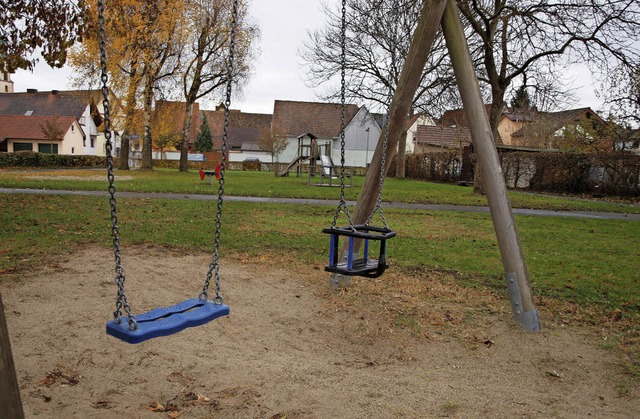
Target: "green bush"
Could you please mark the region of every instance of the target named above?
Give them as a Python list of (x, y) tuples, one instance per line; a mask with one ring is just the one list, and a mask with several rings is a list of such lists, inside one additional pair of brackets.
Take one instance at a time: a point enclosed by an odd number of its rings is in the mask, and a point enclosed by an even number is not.
[(0, 167), (106, 167), (106, 158), (102, 156), (72, 155), (65, 155), (51, 154), (32, 152), (14, 152), (10, 153), (0, 153)]

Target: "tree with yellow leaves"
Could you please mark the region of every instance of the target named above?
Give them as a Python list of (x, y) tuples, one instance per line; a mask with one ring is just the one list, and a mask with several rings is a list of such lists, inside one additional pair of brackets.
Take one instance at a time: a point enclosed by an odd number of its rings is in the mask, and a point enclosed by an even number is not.
[[(152, 144), (151, 116), (154, 97), (154, 89), (159, 80), (174, 74), (178, 67), (183, 35), (181, 28), (184, 1), (158, 0), (114, 0), (109, 2), (105, 12), (106, 41), (109, 82), (109, 87), (115, 94), (114, 105), (114, 122), (121, 127), (122, 132), (119, 169), (128, 169), (129, 139), (135, 131), (136, 108), (140, 106), (143, 110), (143, 123), (142, 133), (143, 168), (151, 168)], [(87, 35), (82, 45), (70, 54), (70, 62), (76, 71), (82, 84), (99, 80), (100, 71), (98, 61), (100, 56), (97, 23), (97, 2), (93, 1), (88, 5), (87, 22)]]

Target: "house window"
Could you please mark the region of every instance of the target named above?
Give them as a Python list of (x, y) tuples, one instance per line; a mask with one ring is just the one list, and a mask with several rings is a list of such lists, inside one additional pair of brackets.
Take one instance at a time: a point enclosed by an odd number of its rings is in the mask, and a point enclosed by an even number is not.
[(74, 132), (74, 125), (71, 125), (71, 131)]
[(96, 144), (96, 137), (95, 135), (91, 135), (90, 138), (90, 146), (91, 148), (95, 148)]
[(72, 155), (75, 154), (75, 147), (72, 147), (71, 149), (71, 153)]
[(38, 152), (42, 153), (53, 154), (58, 154), (58, 144), (47, 144), (42, 143), (38, 144)]
[(83, 137), (83, 147), (86, 147), (86, 137)]
[(13, 144), (13, 148), (14, 152), (25, 151), (33, 151), (33, 144), (31, 143), (23, 143), (17, 142)]

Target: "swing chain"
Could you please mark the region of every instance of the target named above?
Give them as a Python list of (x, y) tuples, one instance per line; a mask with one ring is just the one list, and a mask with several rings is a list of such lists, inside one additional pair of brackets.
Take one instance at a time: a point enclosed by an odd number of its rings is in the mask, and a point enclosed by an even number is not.
[(99, 41), (100, 51), (101, 81), (102, 83), (101, 90), (103, 98), (103, 107), (105, 138), (106, 142), (105, 147), (106, 152), (108, 187), (111, 219), (112, 223), (112, 232), (115, 262), (115, 269), (116, 275), (115, 282), (118, 288), (116, 307), (114, 314), (114, 319), (116, 323), (120, 323), (122, 318), (123, 308), (127, 316), (130, 330), (135, 330), (137, 327), (137, 323), (128, 304), (124, 286), (125, 280), (124, 269), (121, 262), (119, 232), (115, 194), (113, 160), (112, 152), (113, 146), (111, 139), (110, 101), (109, 99), (106, 50), (106, 34), (104, 18), (105, 5), (104, 0), (98, 0)]
[[(376, 212), (380, 213), (381, 218), (384, 227), (388, 229), (387, 222), (382, 207), (382, 195), (386, 169), (386, 161), (388, 145), (389, 129), (389, 125), (390, 125), (392, 104), (394, 93), (394, 72), (396, 61), (395, 38), (391, 47), (391, 64), (389, 70), (389, 81), (388, 85), (389, 89), (388, 96), (388, 101), (389, 105), (387, 111), (388, 118), (385, 124), (384, 131), (379, 179), (377, 200), (373, 211), (372, 211), (364, 224), (368, 226)], [(393, 12), (397, 13), (398, 6), (397, 1), (393, 1)]]
[(214, 282), (216, 295), (213, 301), (217, 304), (223, 304), (223, 299), (220, 287), (219, 258), (219, 252), (220, 236), (222, 224), (222, 215), (224, 188), (225, 179), (224, 178), (227, 160), (228, 140), (228, 136), (230, 121), (230, 111), (234, 70), (234, 64), (235, 44), (238, 10), (238, 0), (234, 0), (233, 4), (230, 37), (229, 55), (227, 65), (227, 76), (223, 132), (221, 152), (222, 154), (221, 159), (217, 206), (215, 228), (214, 249), (211, 261), (199, 299), (204, 300), (208, 300), (208, 290), (212, 278), (215, 277)]
[(343, 210), (351, 227), (353, 224), (345, 197), (345, 139), (346, 117), (346, 24), (346, 0), (342, 0), (342, 14), (340, 39), (341, 47), (341, 129), (340, 133), (341, 147), (340, 174), (341, 190), (340, 201), (333, 220), (331, 227), (336, 227), (340, 212)]

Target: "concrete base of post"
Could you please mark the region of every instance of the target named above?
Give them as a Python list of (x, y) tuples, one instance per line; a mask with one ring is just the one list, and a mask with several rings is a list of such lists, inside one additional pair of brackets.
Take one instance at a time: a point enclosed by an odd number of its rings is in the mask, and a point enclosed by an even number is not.
[(507, 273), (506, 278), (508, 293), (512, 306), (513, 318), (521, 323), (528, 331), (540, 331), (541, 327), (538, 312), (536, 309), (527, 311), (524, 311), (517, 276), (515, 273)]

